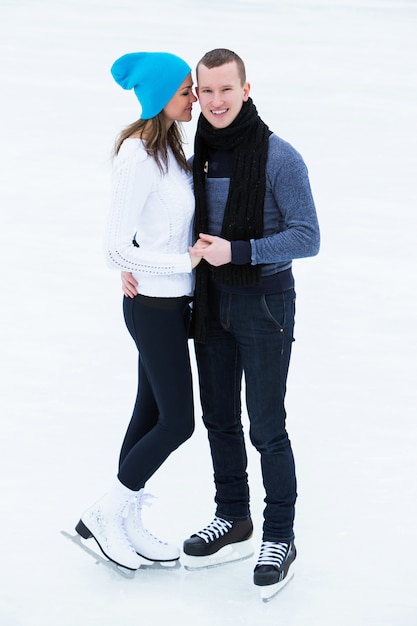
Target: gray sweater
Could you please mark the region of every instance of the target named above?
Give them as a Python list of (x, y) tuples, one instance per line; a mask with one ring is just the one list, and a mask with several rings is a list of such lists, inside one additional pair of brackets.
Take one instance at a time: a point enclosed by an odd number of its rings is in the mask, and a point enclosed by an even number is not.
[[(307, 169), (301, 156), (291, 145), (273, 133), (270, 137), (266, 170), (266, 190), (264, 206), (264, 230), (263, 237), (246, 242), (232, 242), (232, 263), (242, 264), (250, 262), (254, 265), (262, 264), (262, 276), (266, 277), (291, 268), (293, 259), (313, 256), (318, 253), (320, 244), (320, 234), (316, 212), (309, 181)], [(220, 236), (223, 217), (229, 186), (229, 178), (213, 177), (209, 175), (206, 180), (209, 234)]]

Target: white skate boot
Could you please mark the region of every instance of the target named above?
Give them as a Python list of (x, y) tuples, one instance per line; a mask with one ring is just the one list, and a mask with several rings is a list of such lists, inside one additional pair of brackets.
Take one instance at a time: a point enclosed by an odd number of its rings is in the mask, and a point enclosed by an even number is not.
[(132, 491), (125, 486), (117, 479), (107, 494), (91, 507), (84, 512), (75, 529), (80, 536), (85, 539), (94, 538), (101, 551), (108, 559), (125, 568), (132, 570), (137, 570), (144, 561), (136, 552), (128, 538), (125, 526), (125, 515), (127, 510), (131, 505), (132, 501), (136, 500), (138, 492)]
[(137, 492), (137, 498), (131, 502), (125, 521), (126, 532), (130, 542), (138, 554), (149, 561), (157, 561), (163, 563), (173, 562), (178, 560), (180, 556), (180, 550), (175, 546), (160, 540), (149, 532), (143, 525), (141, 513), (143, 506), (150, 506), (150, 500), (154, 497), (146, 492), (142, 489)]
[(174, 545), (163, 542), (151, 534), (143, 525), (141, 514), (142, 506), (149, 506), (153, 496), (149, 494), (145, 494), (143, 488), (138, 493), (136, 499), (132, 501), (128, 510), (125, 520), (125, 526), (128, 538), (131, 544), (134, 548), (137, 554), (150, 561), (165, 562), (173, 562), (178, 560), (180, 555), (180, 550)]

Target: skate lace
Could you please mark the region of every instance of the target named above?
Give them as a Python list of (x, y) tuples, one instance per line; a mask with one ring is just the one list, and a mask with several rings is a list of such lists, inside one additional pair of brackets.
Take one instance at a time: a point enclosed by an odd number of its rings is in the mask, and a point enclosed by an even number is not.
[[(129, 546), (131, 553), (136, 553), (131, 546), (129, 540), (125, 526), (123, 523), (120, 523), (120, 515), (122, 520), (128, 516), (130, 508), (135, 500), (135, 498), (128, 498), (124, 503), (122, 508), (119, 512), (115, 519), (115, 527), (117, 530), (119, 536), (126, 544), (126, 546)], [(100, 518), (103, 519), (102, 513), (99, 511)]]
[(201, 538), (207, 543), (216, 539), (226, 534), (232, 529), (233, 523), (228, 521), (221, 518), (215, 517), (213, 521), (200, 531), (195, 534)]
[(131, 507), (137, 508), (136, 507), (136, 498), (134, 497), (129, 497), (131, 498), (127, 498), (125, 502), (121, 511), (122, 516), (124, 519), (128, 517), (130, 512)]
[(142, 494), (139, 496), (134, 496), (127, 499), (123, 508), (122, 513), (123, 518), (127, 518), (129, 515), (132, 507), (135, 520), (139, 523), (141, 523), (140, 510), (142, 505), (151, 506), (151, 500), (156, 498), (151, 494)]
[(140, 505), (151, 506), (152, 506), (152, 500), (158, 499), (153, 495), (149, 493), (142, 493), (139, 497), (139, 501)]
[(125, 518), (129, 515), (129, 511), (131, 506), (135, 503), (136, 499), (135, 497), (131, 497), (127, 498), (123, 506), (122, 511), (122, 517)]
[(257, 562), (257, 566), (270, 565), (280, 569), (288, 554), (290, 550), (290, 544), (286, 542), (263, 542), (260, 550), (259, 557)]
[(152, 500), (156, 499), (156, 497), (149, 493), (141, 493), (139, 496), (131, 498), (128, 503), (123, 513), (123, 517), (128, 517), (131, 507), (132, 507), (135, 526), (140, 529), (141, 532), (147, 536), (148, 540), (150, 540), (154, 543), (165, 545), (168, 544), (156, 537), (146, 529), (143, 525), (141, 515), (141, 508), (143, 505), (148, 506), (152, 506)]

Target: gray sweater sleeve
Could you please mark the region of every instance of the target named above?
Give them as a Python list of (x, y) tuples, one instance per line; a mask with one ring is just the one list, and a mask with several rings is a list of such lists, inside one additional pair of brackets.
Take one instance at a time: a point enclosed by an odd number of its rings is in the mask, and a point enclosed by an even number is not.
[(267, 165), (267, 192), (265, 197), (264, 218), (264, 237), (251, 241), (252, 252), (251, 259), (252, 265), (289, 262), (294, 259), (312, 256), (318, 254), (320, 243), (320, 235), (315, 206), (310, 186), (307, 169), (301, 156), (292, 146), (274, 134), (270, 138)]

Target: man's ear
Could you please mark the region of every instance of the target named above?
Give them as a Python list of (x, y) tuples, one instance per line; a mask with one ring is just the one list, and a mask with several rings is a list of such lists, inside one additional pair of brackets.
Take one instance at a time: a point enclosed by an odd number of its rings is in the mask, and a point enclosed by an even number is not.
[(250, 84), (251, 83), (247, 82), (243, 85), (243, 101), (245, 102), (248, 100), (250, 91)]

